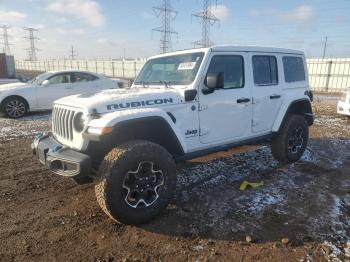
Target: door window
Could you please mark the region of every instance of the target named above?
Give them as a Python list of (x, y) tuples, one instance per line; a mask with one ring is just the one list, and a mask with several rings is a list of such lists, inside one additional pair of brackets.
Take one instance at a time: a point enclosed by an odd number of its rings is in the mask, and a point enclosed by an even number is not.
[(78, 72), (76, 72), (72, 74), (73, 78), (72, 79), (74, 83), (77, 82), (88, 82), (93, 81), (97, 79), (99, 79), (95, 76), (90, 74)]
[(255, 85), (262, 86), (278, 85), (278, 75), (277, 62), (276, 57), (272, 56), (268, 56), (256, 55), (252, 58), (253, 65), (253, 69), (254, 81)]
[(70, 73), (65, 73), (63, 74), (58, 74), (53, 76), (48, 79), (50, 85), (51, 84), (59, 84), (70, 83), (71, 81), (71, 77)]
[(213, 57), (209, 66), (208, 73), (224, 73), (224, 89), (240, 88), (244, 88), (244, 61), (242, 56), (236, 55), (217, 55)]

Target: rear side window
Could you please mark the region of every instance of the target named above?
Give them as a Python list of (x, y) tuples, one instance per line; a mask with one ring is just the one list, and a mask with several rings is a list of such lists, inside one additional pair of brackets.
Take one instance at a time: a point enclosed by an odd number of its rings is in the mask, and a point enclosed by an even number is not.
[(304, 60), (300, 57), (288, 56), (284, 56), (283, 59), (283, 63), (285, 79), (286, 82), (291, 83), (289, 82), (305, 81), (305, 69), (303, 61)]
[(90, 74), (78, 72), (74, 72), (76, 73), (73, 73), (73, 82), (88, 82), (93, 81), (97, 79), (99, 79), (95, 76)]
[(244, 64), (243, 57), (238, 55), (217, 55), (213, 57), (209, 66), (208, 73), (224, 73), (224, 89), (243, 88), (244, 86)]
[(253, 67), (254, 83), (257, 85), (265, 86), (272, 85), (277, 85), (278, 83), (278, 75), (277, 62), (276, 57), (272, 56), (265, 56), (257, 55), (252, 57)]

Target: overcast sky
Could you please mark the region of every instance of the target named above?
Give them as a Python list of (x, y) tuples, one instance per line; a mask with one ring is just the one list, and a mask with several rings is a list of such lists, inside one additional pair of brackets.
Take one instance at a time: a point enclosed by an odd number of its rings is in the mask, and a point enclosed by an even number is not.
[[(79, 58), (121, 58), (125, 47), (127, 57), (146, 57), (159, 52), (159, 34), (151, 30), (161, 24), (152, 7), (160, 4), (162, 0), (97, 0), (0, 0), (0, 24), (6, 24), (12, 26), (9, 31), (12, 52), (18, 60), (26, 57), (26, 49), (29, 45), (28, 39), (22, 38), (26, 35), (22, 27), (29, 26), (40, 29), (35, 35), (41, 39), (37, 43), (39, 59), (68, 57), (72, 45), (76, 50)], [(328, 56), (350, 56), (350, 0), (296, 0), (292, 1), (272, 0), (250, 0), (246, 1), (218, 0), (216, 6), (213, 0), (212, 12), (222, 21), (211, 28), (211, 40), (216, 44), (256, 45), (286, 47), (303, 50), (309, 56), (317, 57), (322, 55), (325, 35), (329, 38), (327, 52)], [(178, 32), (178, 37), (173, 35), (173, 50), (183, 49), (193, 47), (191, 43), (201, 38), (201, 24), (190, 14), (201, 10), (201, 0), (171, 0), (172, 6), (179, 12), (172, 22), (172, 28)]]

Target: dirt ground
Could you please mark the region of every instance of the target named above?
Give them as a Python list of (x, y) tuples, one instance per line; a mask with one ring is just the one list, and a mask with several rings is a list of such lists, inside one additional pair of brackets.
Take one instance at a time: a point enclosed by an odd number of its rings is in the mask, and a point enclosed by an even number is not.
[[(150, 223), (139, 227), (122, 225), (112, 222), (100, 209), (95, 199), (93, 185), (78, 186), (71, 180), (53, 175), (42, 167), (31, 154), (30, 145), (34, 133), (50, 129), (50, 114), (31, 115), (21, 120), (0, 119), (0, 261), (350, 261), (350, 120), (335, 114), (337, 97), (317, 96), (314, 103), (317, 120), (312, 128), (309, 145), (301, 161), (290, 165), (282, 165), (273, 159), (268, 145), (244, 147), (198, 159), (178, 166), (178, 182), (176, 194), (168, 209)], [(239, 187), (243, 180), (265, 183), (262, 187), (241, 192)], [(253, 239), (247, 244), (246, 237)]]

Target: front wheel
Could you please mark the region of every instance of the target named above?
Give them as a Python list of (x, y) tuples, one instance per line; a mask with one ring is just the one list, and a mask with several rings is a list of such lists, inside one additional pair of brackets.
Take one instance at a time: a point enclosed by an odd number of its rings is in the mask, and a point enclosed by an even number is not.
[(6, 99), (5, 100), (2, 104), (2, 106), (1, 110), (7, 117), (12, 118), (18, 118), (22, 117), (27, 113), (28, 109), (26, 102), (21, 98), (19, 97), (10, 97)]
[(111, 150), (106, 156), (100, 166), (99, 170), (100, 182), (95, 186), (95, 190), (98, 203), (107, 215), (115, 220), (125, 224), (142, 224), (147, 222), (156, 216), (166, 207), (170, 200), (176, 187), (176, 167), (172, 156), (164, 148), (157, 144), (146, 141), (132, 141), (121, 145)]
[(275, 159), (279, 160), (279, 161), (288, 163), (298, 161), (303, 154), (306, 148), (308, 142), (309, 134), (308, 124), (303, 116), (292, 114), (294, 115), (288, 115), (284, 121), (279, 131), (272, 140), (271, 145), (272, 153)]

